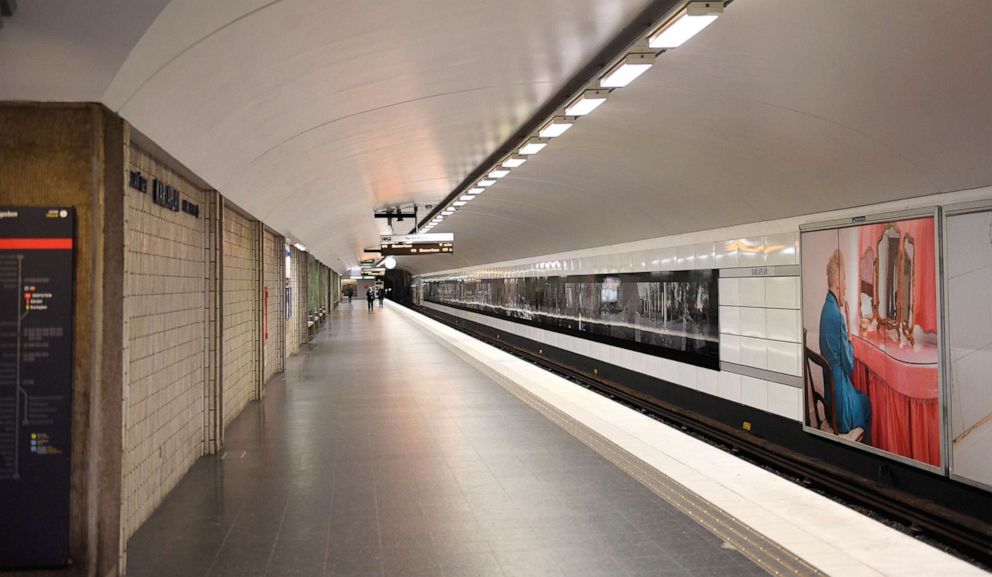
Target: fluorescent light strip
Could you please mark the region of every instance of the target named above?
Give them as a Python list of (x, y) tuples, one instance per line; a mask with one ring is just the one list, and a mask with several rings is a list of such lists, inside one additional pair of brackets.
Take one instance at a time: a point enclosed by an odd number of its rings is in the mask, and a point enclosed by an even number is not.
[(725, 8), (720, 0), (715, 2), (690, 2), (677, 13), (648, 36), (648, 43), (651, 48), (669, 49), (678, 47), (701, 31), (723, 14)]
[(473, 187), (468, 189), (465, 193), (466, 194), (474, 196), (480, 194), (485, 191), (485, 188), (479, 187)]
[(495, 168), (489, 172), (487, 176), (492, 179), (500, 179), (508, 175), (511, 172), (507, 169), (503, 168)]
[(463, 195), (458, 199), (463, 202), (468, 202), (474, 199), (476, 195)]
[(453, 203), (453, 206), (457, 207), (461, 207), (467, 204), (467, 201), (464, 201), (460, 200)]
[(518, 151), (519, 155), (534, 155), (541, 151), (549, 143), (547, 138), (532, 137), (527, 139)]
[(555, 116), (539, 130), (539, 136), (543, 138), (556, 138), (571, 128), (574, 123), (575, 117)]
[(566, 115), (573, 116), (583, 116), (593, 111), (604, 102), (609, 94), (609, 90), (585, 90), (568, 104), (565, 109)]
[(494, 180), (486, 179), (482, 179), (478, 181), (477, 180), (476, 187), (487, 188), (495, 184), (497, 182)]
[(601, 77), (600, 81), (600, 85), (605, 88), (617, 88), (624, 87), (649, 69), (653, 64), (655, 60), (655, 54), (628, 54)]
[(516, 168), (520, 166), (526, 162), (527, 158), (523, 156), (515, 155), (511, 155), (505, 159), (501, 164), (502, 167), (509, 168)]

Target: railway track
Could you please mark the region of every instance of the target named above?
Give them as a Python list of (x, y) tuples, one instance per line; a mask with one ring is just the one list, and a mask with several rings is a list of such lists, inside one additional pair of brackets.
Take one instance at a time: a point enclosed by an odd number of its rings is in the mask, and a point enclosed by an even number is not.
[(460, 320), (453, 322), (446, 316), (426, 307), (414, 307), (418, 312), (576, 383), (613, 399), (672, 426), (676, 426), (724, 449), (746, 458), (775, 472), (847, 503), (864, 508), (900, 525), (907, 533), (928, 537), (950, 548), (952, 553), (987, 566), (992, 565), (992, 528), (989, 524), (830, 464), (786, 448), (693, 411), (650, 397), (643, 396), (617, 382), (573, 368), (475, 329)]

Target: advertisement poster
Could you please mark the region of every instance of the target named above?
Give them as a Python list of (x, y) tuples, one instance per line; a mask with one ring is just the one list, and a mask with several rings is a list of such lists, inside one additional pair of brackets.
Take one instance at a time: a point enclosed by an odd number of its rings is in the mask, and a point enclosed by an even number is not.
[(517, 322), (712, 369), (719, 368), (718, 270), (695, 270), (572, 276), (458, 280), (425, 283), (425, 300)]
[(947, 352), (951, 449), (951, 473), (958, 477), (992, 488), (992, 207), (981, 210), (948, 215), (944, 230), (947, 307)]
[(930, 216), (801, 232), (805, 386), (805, 424), (812, 429), (900, 456), (925, 465), (940, 467), (941, 456), (938, 306), (934, 218)]

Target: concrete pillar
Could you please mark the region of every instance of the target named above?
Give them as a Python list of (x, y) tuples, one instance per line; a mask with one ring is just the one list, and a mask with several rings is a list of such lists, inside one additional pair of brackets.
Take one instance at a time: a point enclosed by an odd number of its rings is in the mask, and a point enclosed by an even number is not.
[(97, 104), (36, 104), (0, 103), (0, 204), (75, 207), (77, 218), (75, 246), (72, 438), (70, 505), (70, 556), (73, 564), (66, 570), (25, 572), (20, 575), (115, 576), (121, 552), (120, 523), (122, 435), (123, 250), (124, 216), (123, 122), (108, 110)]

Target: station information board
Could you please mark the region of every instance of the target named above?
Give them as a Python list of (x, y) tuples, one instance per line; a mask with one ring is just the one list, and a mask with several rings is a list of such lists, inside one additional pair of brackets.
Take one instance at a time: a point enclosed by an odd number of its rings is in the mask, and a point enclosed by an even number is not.
[(381, 246), (381, 255), (386, 256), (428, 255), (435, 254), (452, 254), (454, 249), (454, 242), (433, 242), (431, 243), (392, 243), (388, 244), (384, 243)]
[(66, 566), (69, 562), (69, 523), (73, 321), (74, 210), (68, 207), (0, 207), (0, 534), (0, 569)]

